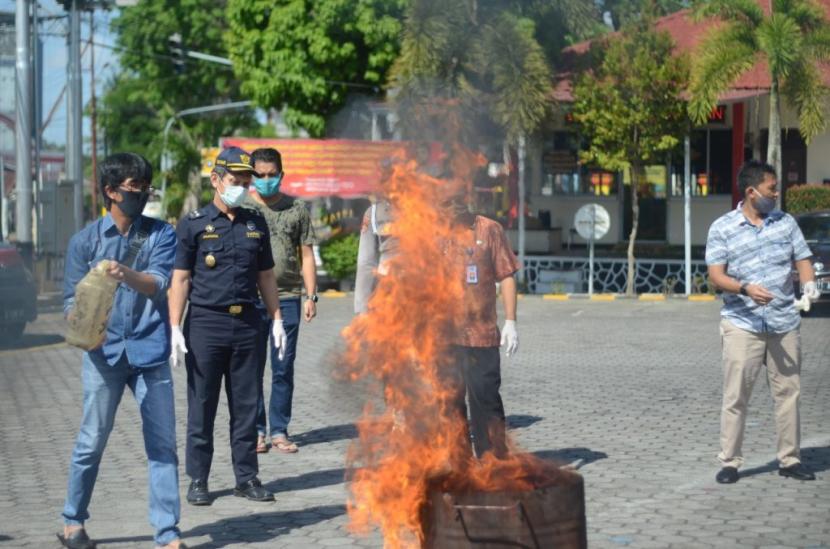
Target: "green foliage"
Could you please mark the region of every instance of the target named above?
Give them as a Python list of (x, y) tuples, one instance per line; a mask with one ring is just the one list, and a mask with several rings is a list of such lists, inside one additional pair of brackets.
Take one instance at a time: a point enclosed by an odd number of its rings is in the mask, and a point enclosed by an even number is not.
[(242, 91), (263, 108), (284, 108), (285, 121), (295, 129), (303, 128), (313, 136), (324, 136), (327, 118), (343, 106), (350, 91), (378, 95), (386, 79), (387, 70), (398, 55), (402, 15), (406, 0), (228, 0), (227, 17), (230, 27), (224, 37), (237, 75), (242, 84)]
[[(765, 61), (775, 90), (779, 88), (798, 113), (800, 132), (807, 142), (823, 131), (826, 125), (824, 106), (828, 93), (820, 78), (819, 65), (830, 60), (830, 29), (822, 7), (812, 0), (772, 0), (771, 13), (766, 14), (755, 0), (711, 0), (697, 4), (695, 11), (697, 18), (719, 17), (724, 23), (715, 27), (702, 44), (692, 71), (690, 113), (695, 121), (703, 122), (717, 103), (718, 96), (725, 91), (743, 74), (760, 61)], [(780, 118), (780, 111), (772, 104), (770, 117)], [(775, 140), (770, 140), (770, 147), (774, 147)]]
[(826, 210), (830, 210), (830, 186), (822, 185), (799, 185), (787, 189), (786, 200), (787, 211), (794, 215), (816, 211)]
[[(549, 94), (551, 83), (550, 61), (555, 54), (546, 28), (539, 26), (537, 16), (543, 21), (557, 20), (560, 28), (563, 20), (588, 21), (595, 12), (576, 0), (561, 0), (545, 3), (516, 0), (510, 1), (483, 0), (471, 3), (466, 0), (412, 0), (407, 10), (401, 53), (392, 72), (392, 87), (397, 90), (396, 104), (406, 135), (423, 140), (437, 124), (440, 137), (453, 136), (453, 140), (470, 143), (480, 139), (486, 133), (481, 129), (495, 123), (509, 140), (515, 143), (520, 136), (533, 132), (544, 118), (550, 103)], [(564, 33), (560, 33), (557, 49), (565, 45)], [(544, 48), (540, 42), (540, 37), (546, 37)]]
[(356, 272), (359, 239), (357, 235), (352, 233), (344, 236), (331, 239), (324, 243), (320, 247), (320, 256), (323, 263), (323, 267), (330, 276), (337, 280), (347, 280), (352, 278)]
[(574, 90), (573, 116), (590, 145), (581, 154), (583, 161), (597, 165), (607, 170), (616, 171), (660, 161), (665, 153), (677, 145), (687, 126), (686, 106), (680, 95), (687, 83), (688, 69), (685, 59), (672, 56), (672, 39), (667, 35), (654, 32), (642, 25), (604, 43), (598, 67), (578, 78)]
[[(136, 7), (122, 9), (112, 25), (118, 47), (121, 71), (108, 84), (102, 100), (101, 119), (111, 151), (129, 150), (143, 153), (158, 167), (162, 148), (162, 130), (167, 119), (179, 110), (239, 100), (240, 93), (231, 67), (187, 58), (185, 73), (177, 74), (172, 60), (168, 42), (171, 35), (179, 32), (184, 47), (190, 50), (226, 57), (222, 36), (225, 27), (224, 2), (211, 0), (184, 0), (177, 2), (162, 0), (144, 0)], [(188, 178), (200, 165), (199, 147), (215, 144), (219, 137), (257, 128), (258, 124), (250, 111), (238, 110), (208, 115), (185, 117), (172, 127), (168, 149), (172, 152), (175, 167), (169, 175), (175, 185), (186, 185)]]

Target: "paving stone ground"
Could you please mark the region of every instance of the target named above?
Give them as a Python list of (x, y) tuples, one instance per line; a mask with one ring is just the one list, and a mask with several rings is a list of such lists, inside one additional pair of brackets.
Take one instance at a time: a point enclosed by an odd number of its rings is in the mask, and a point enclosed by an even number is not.
[[(528, 296), (520, 301), (519, 321), (521, 346), (518, 356), (504, 363), (502, 392), (513, 436), (524, 449), (577, 466), (585, 479), (589, 546), (593, 548), (731, 548), (742, 547), (830, 549), (830, 315), (825, 311), (804, 320), (801, 417), (803, 460), (820, 478), (804, 484), (777, 475), (772, 401), (764, 379), (758, 379), (750, 405), (745, 447), (747, 462), (741, 481), (729, 487), (716, 484), (721, 379), (718, 303), (547, 301)], [(182, 506), (181, 528), (190, 547), (383, 547), (378, 532), (365, 537), (349, 534), (345, 509), (344, 453), (355, 432), (353, 424), (358, 408), (355, 392), (331, 380), (331, 357), (338, 347), (338, 332), (350, 319), (351, 299), (321, 299), (319, 319), (301, 328), (292, 432), (301, 449), (297, 455), (270, 453), (260, 457), (261, 479), (277, 495), (277, 503), (257, 504), (233, 496), (224, 396), (216, 426), (216, 454), (209, 486), (219, 496), (211, 507)], [(17, 340), (0, 351), (0, 547), (57, 548), (54, 533), (60, 529), (67, 467), (81, 412), (80, 351), (62, 344), (61, 314), (46, 312)], [(92, 501), (87, 529), (104, 549), (152, 548), (152, 531), (147, 522), (147, 479), (139, 417), (129, 392), (120, 407)], [(175, 371), (179, 456), (184, 457), (185, 373)], [(181, 475), (182, 497), (189, 482)]]

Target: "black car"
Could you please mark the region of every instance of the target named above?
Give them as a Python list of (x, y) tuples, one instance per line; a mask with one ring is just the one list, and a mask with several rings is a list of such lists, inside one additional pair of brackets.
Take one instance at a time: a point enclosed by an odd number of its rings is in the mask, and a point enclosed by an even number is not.
[(802, 214), (795, 217), (797, 222), (813, 254), (812, 260), (818, 288), (821, 293), (821, 301), (830, 301), (830, 210)]
[(23, 333), (26, 323), (36, 320), (37, 315), (37, 290), (35, 281), (30, 271), (26, 268), (22, 257), (14, 246), (4, 242), (0, 242), (0, 339), (12, 340), (18, 337)]

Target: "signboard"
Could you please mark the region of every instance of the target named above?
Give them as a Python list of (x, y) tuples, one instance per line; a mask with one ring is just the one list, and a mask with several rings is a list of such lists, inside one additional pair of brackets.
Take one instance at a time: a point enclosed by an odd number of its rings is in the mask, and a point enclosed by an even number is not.
[(592, 203), (583, 206), (578, 210), (575, 216), (574, 225), (579, 235), (586, 240), (598, 240), (607, 234), (610, 227), (610, 217), (608, 211), (602, 206), (598, 204)]
[(291, 196), (309, 197), (334, 195), (345, 197), (365, 196), (373, 192), (380, 179), (381, 160), (388, 157), (406, 144), (399, 141), (328, 140), (306, 139), (275, 139), (229, 137), (220, 139), (222, 147), (236, 146), (250, 152), (258, 148), (271, 147), (281, 152), (285, 176), (282, 185), (282, 191)]
[(216, 158), (221, 151), (220, 147), (207, 147), (201, 149), (201, 170), (200, 175), (203, 177), (210, 177), (210, 174), (214, 166), (214, 162)]

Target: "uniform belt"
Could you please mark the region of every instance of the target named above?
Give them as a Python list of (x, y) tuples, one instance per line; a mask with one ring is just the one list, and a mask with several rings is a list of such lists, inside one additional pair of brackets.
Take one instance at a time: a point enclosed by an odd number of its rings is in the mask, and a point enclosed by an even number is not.
[(218, 312), (222, 312), (234, 315), (238, 315), (244, 312), (249, 312), (255, 309), (255, 305), (250, 303), (240, 303), (242, 304), (237, 304), (218, 306), (194, 305), (194, 306)]

